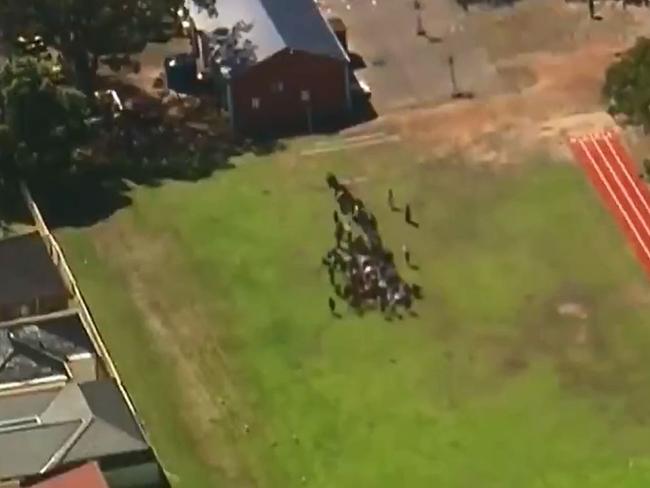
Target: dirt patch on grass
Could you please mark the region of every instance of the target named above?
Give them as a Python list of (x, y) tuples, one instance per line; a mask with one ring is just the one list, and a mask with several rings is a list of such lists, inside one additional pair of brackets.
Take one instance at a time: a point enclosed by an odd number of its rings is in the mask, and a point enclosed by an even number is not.
[(556, 54), (547, 53), (522, 55), (502, 65), (501, 70), (510, 70), (514, 77), (521, 77), (524, 85), (534, 80), (533, 84), (518, 91), (483, 99), (453, 102), (440, 106), (392, 115), (379, 122), (400, 133), (402, 137), (438, 156), (447, 156), (461, 151), (475, 161), (498, 165), (518, 163), (526, 153), (537, 150), (550, 150), (554, 158), (568, 158), (569, 154), (565, 146), (565, 138), (570, 134), (614, 126), (614, 121), (602, 110), (600, 92), (606, 67), (611, 63), (619, 46), (602, 43), (589, 45), (570, 53)]
[[(604, 312), (613, 304), (601, 308), (603, 290), (590, 290), (574, 284), (568, 284), (547, 298), (530, 301), (522, 305), (517, 323), (518, 330), (477, 334), (471, 341), (472, 352), (481, 360), (484, 370), (492, 371), (491, 376), (483, 380), (492, 384), (496, 388), (527, 370), (528, 366), (540, 360), (552, 363), (561, 386), (577, 396), (582, 396), (596, 402), (613, 402), (624, 407), (626, 415), (611, 420), (622, 424), (650, 422), (650, 415), (647, 406), (650, 401), (650, 375), (644, 365), (647, 345), (639, 343), (630, 343), (628, 338), (620, 341), (621, 335), (626, 333), (616, 319)], [(648, 292), (634, 287), (610, 298), (616, 303), (625, 306), (633, 299), (639, 307), (649, 302)]]
[[(485, 10), (482, 15), (473, 17), (470, 25), (479, 37), (485, 40), (484, 44), (491, 58), (495, 61), (524, 52), (538, 51), (541, 46), (549, 50), (570, 49), (575, 40), (576, 27), (585, 15), (567, 7), (560, 2), (543, 0), (534, 2), (523, 2), (512, 8), (508, 8)], [(545, 19), (553, 18), (553, 22), (544, 22)]]
[[(216, 468), (238, 486), (255, 486), (246, 454), (237, 447), (242, 430), (241, 426), (251, 422), (247, 409), (230, 380), (231, 373), (226, 362), (200, 293), (193, 291), (193, 280), (181, 278), (184, 274), (176, 259), (173, 242), (163, 236), (145, 236), (123, 215), (109, 224), (96, 226), (91, 234), (101, 257), (116, 266), (124, 278), (130, 294), (144, 321), (149, 333), (159, 350), (176, 371), (176, 391), (168, 393), (181, 405), (189, 432), (193, 435), (200, 453), (207, 464)], [(183, 300), (170, 302), (168, 297), (175, 296), (173, 289), (182, 289)]]
[(565, 302), (558, 305), (557, 309), (557, 313), (562, 317), (584, 320), (590, 317), (586, 308), (583, 304), (575, 302)]
[(551, 0), (537, 0), (535, 1), (522, 1), (512, 8), (490, 9), (470, 17), (469, 28), (473, 30), (473, 35), (481, 38), (491, 59), (495, 62), (525, 53), (533, 53), (543, 51), (551, 53), (559, 53), (573, 51), (577, 46), (595, 41), (619, 41), (628, 34), (634, 35), (638, 29), (642, 30), (644, 16), (638, 8), (621, 9), (617, 4), (598, 4), (598, 12), (604, 19), (600, 22), (594, 22), (589, 17), (586, 2), (566, 2)]

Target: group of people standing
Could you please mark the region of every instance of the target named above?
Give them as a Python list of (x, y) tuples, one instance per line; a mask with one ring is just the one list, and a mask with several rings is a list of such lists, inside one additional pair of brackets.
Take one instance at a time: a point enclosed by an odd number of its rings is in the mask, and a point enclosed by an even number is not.
[[(413, 314), (412, 308), (414, 299), (421, 299), (421, 289), (418, 285), (406, 283), (398, 273), (393, 253), (384, 247), (379, 231), (376, 217), (366, 207), (362, 200), (354, 196), (345, 185), (339, 182), (335, 175), (329, 173), (326, 178), (327, 185), (334, 193), (338, 206), (333, 212), (335, 246), (322, 258), (323, 265), (327, 267), (330, 282), (337, 296), (347, 302), (350, 308), (362, 315), (365, 311), (378, 308), (387, 318), (400, 317), (400, 309)], [(329, 297), (328, 304), (331, 313), (338, 317), (337, 300), (333, 297)], [(410, 252), (403, 246), (404, 258), (408, 266), (413, 266), (410, 260)], [(393, 193), (389, 190), (389, 205), (395, 210)], [(410, 207), (406, 206), (406, 221), (412, 223)]]

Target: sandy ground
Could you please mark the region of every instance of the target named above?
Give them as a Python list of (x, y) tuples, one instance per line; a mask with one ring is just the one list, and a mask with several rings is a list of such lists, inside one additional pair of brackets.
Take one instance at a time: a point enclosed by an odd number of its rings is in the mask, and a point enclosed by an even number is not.
[[(614, 120), (605, 112), (601, 92), (606, 68), (615, 60), (616, 53), (631, 45), (636, 37), (646, 31), (650, 22), (649, 9), (630, 7), (624, 12), (617, 4), (603, 4), (599, 6), (604, 21), (589, 21), (582, 5), (548, 0), (530, 1), (524, 0), (512, 8), (476, 11), (467, 23), (469, 31), (483, 42), (500, 78), (501, 90), (497, 93), (478, 95), (472, 100), (448, 101), (444, 103), (421, 103), (418, 107), (384, 112), (379, 119), (363, 127), (349, 130), (350, 134), (370, 130), (396, 131), (405, 140), (426, 148), (436, 155), (448, 155), (462, 151), (466, 159), (498, 164), (516, 163), (524, 153), (549, 148), (556, 157), (564, 159), (571, 157), (564, 141), (570, 135), (616, 127)], [(650, 146), (636, 131), (626, 130), (626, 139), (637, 156)], [(553, 24), (539, 20), (550, 15), (554, 16)]]
[(522, 150), (534, 149), (538, 145), (549, 146), (560, 155), (569, 156), (564, 147), (564, 139), (570, 134), (598, 130), (615, 125), (613, 121), (601, 108), (600, 91), (605, 69), (613, 59), (616, 48), (606, 44), (589, 46), (567, 54), (533, 54), (521, 57), (517, 62), (531, 71), (535, 79), (534, 85), (517, 92), (498, 95), (485, 99), (449, 103), (442, 106), (388, 115), (380, 123), (389, 125), (404, 137), (420, 144), (433, 144), (438, 152), (468, 151), (474, 158), (501, 163), (514, 162), (513, 155)]

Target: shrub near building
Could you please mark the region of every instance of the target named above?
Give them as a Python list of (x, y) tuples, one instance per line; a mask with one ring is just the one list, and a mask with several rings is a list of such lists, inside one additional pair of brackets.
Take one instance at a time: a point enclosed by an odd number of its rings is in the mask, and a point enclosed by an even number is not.
[(613, 116), (618, 116), (627, 123), (643, 126), (646, 133), (650, 128), (650, 38), (639, 38), (633, 47), (620, 55), (618, 60), (609, 67), (606, 73), (606, 80), (603, 89), (603, 94), (608, 103), (608, 112)]

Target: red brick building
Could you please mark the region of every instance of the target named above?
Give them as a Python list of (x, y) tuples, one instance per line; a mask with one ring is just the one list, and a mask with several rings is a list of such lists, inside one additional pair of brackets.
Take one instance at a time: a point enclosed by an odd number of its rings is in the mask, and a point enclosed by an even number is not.
[(350, 72), (348, 55), (313, 0), (219, 0), (218, 5), (219, 16), (212, 19), (198, 13), (193, 15), (197, 28), (209, 33), (220, 27), (230, 29), (230, 34), (222, 33), (218, 42), (213, 43), (212, 59), (216, 66), (223, 99), (223, 105), (229, 113), (233, 127), (244, 132), (265, 132), (276, 129), (316, 129), (324, 122), (346, 117), (351, 109)]

